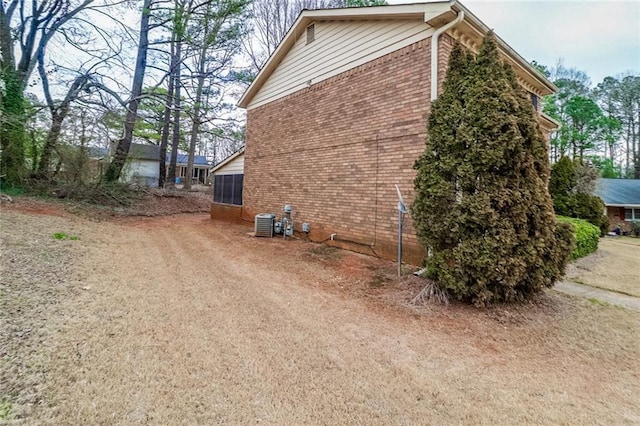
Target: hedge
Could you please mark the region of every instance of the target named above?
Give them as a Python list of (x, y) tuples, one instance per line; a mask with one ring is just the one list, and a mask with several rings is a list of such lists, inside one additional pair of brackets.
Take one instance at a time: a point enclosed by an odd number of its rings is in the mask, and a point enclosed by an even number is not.
[(596, 251), (598, 247), (598, 243), (600, 235), (600, 229), (596, 226), (582, 219), (572, 218), (561, 216), (557, 216), (558, 221), (562, 223), (568, 223), (572, 225), (573, 229), (573, 233), (576, 241), (576, 245), (571, 257), (574, 260), (588, 255)]

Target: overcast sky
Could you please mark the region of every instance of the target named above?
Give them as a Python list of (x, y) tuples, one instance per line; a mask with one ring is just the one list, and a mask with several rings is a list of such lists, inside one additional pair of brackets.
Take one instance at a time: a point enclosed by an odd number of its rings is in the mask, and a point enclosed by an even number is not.
[[(585, 1), (563, 0), (559, 1), (513, 0), (463, 0), (460, 2), (488, 26), (494, 29), (497, 34), (528, 61), (535, 60), (539, 63), (551, 66), (555, 64), (559, 58), (564, 58), (564, 66), (577, 68), (587, 72), (594, 85), (600, 82), (604, 77), (633, 71), (640, 74), (640, 0), (614, 1)], [(413, 3), (420, 2), (415, 0), (386, 0), (391, 4)]]

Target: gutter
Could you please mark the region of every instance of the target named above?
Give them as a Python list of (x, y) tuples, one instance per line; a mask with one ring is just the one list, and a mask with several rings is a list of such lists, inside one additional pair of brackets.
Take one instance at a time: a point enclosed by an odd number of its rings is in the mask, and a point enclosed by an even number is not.
[[(537, 70), (531, 66), (527, 60), (525, 59), (502, 39), (498, 35), (494, 33), (500, 49), (505, 56), (516, 65), (540, 83), (542, 87), (547, 89), (549, 93), (543, 93), (543, 95), (552, 94), (558, 91), (558, 87), (551, 82)], [(478, 33), (481, 37), (491, 29), (464, 6), (454, 0), (452, 3), (452, 10), (457, 9), (460, 13), (465, 12), (465, 17), (467, 21)]]
[(457, 17), (452, 21), (437, 29), (432, 36), (431, 41), (431, 100), (432, 102), (437, 99), (438, 95), (438, 56), (439, 58), (438, 46), (439, 36), (444, 32), (455, 26), (463, 20), (465, 15), (462, 9), (457, 15)]

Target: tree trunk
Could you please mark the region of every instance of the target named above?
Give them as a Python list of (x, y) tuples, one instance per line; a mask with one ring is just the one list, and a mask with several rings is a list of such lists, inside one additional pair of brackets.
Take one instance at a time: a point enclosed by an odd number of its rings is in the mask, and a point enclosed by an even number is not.
[(81, 75), (77, 77), (69, 88), (65, 97), (57, 108), (50, 93), (48, 77), (44, 65), (44, 50), (40, 49), (38, 57), (38, 69), (46, 102), (51, 114), (52, 122), (43, 150), (38, 168), (37, 178), (49, 180), (50, 176), (50, 164), (51, 154), (55, 149), (62, 130), (62, 124), (68, 114), (71, 102), (76, 99), (81, 90), (88, 84), (90, 79), (87, 75)]
[(54, 150), (62, 130), (62, 124), (68, 112), (68, 105), (65, 105), (60, 108), (52, 112), (52, 122), (50, 131), (48, 132), (41, 156), (38, 168), (38, 177), (48, 179), (50, 176), (50, 165), (51, 155)]
[(39, 151), (36, 137), (34, 129), (30, 129), (30, 148), (29, 152), (31, 161), (31, 174), (35, 174), (37, 170), (39, 159), (38, 154), (39, 156)]
[(0, 182), (3, 187), (21, 186), (24, 172), (25, 157), (24, 152), (25, 128), (25, 111), (24, 104), (23, 83), (17, 72), (5, 68), (2, 79), (5, 87), (4, 94), (0, 99), (1, 112), (0, 117), (0, 145), (2, 153), (0, 157)]
[[(32, 1), (31, 14), (25, 12), (24, 0), (14, 2), (0, 1), (0, 46), (1, 62), (0, 77), (4, 87), (4, 92), (0, 97), (0, 148), (2, 152), (0, 159), (0, 181), (2, 185), (15, 186), (21, 185), (25, 167), (25, 142), (26, 138), (24, 98), (24, 92), (36, 63), (36, 57), (42, 53), (53, 36), (67, 22), (87, 7), (95, 0), (84, 0), (72, 8), (68, 2), (42, 2), (38, 7), (36, 1)], [(13, 15), (19, 5), (19, 15)], [(16, 60), (16, 51), (20, 52), (20, 57)], [(12, 30), (11, 26), (12, 22), (16, 24)], [(14, 44), (20, 48), (14, 49)]]
[(174, 89), (173, 70), (177, 65), (174, 61), (175, 40), (172, 40), (171, 45), (171, 55), (168, 84), (168, 89), (166, 99), (166, 104), (163, 119), (163, 124), (160, 147), (160, 166), (159, 187), (161, 188), (165, 187), (167, 178), (166, 156), (169, 136), (171, 121), (171, 111), (173, 104)]
[(204, 66), (206, 58), (206, 51), (204, 48), (200, 59), (198, 80), (193, 116), (193, 120), (190, 138), (190, 143), (189, 147), (187, 169), (186, 173), (188, 178), (185, 182), (184, 189), (186, 190), (191, 189), (191, 178), (193, 174), (193, 166), (196, 146), (200, 123), (200, 116), (201, 104), (204, 82), (205, 81)]
[[(636, 179), (640, 179), (640, 148), (638, 145), (638, 141), (640, 134), (640, 130), (636, 131), (636, 123), (632, 122), (633, 127), (632, 138), (632, 148), (634, 167), (634, 172), (633, 177)], [(640, 121), (640, 116), (639, 119)]]
[(630, 134), (629, 128), (627, 125), (626, 149), (626, 158), (625, 173), (625, 177), (629, 177), (630, 167), (630, 150), (631, 152), (630, 145), (630, 139), (631, 135)]
[(151, 0), (144, 0), (141, 19), (139, 42), (137, 54), (136, 65), (132, 88), (131, 99), (127, 107), (127, 111), (124, 128), (124, 135), (118, 142), (114, 156), (105, 174), (105, 178), (107, 182), (113, 182), (119, 179), (127, 158), (132, 140), (134, 127), (136, 120), (138, 107), (142, 90), (147, 58), (149, 24)]
[(24, 169), (24, 142), (25, 138), (24, 115), (24, 80), (27, 76), (22, 76), (15, 68), (15, 59), (13, 53), (11, 28), (9, 20), (10, 18), (5, 9), (5, 1), (0, 7), (0, 51), (2, 55), (0, 63), (4, 69), (0, 69), (1, 80), (4, 84), (4, 91), (0, 91), (0, 149), (2, 153), (0, 157), (0, 186), (21, 186)]
[(175, 55), (177, 59), (173, 77), (174, 81), (174, 115), (173, 126), (172, 143), (169, 170), (169, 174), (167, 184), (170, 187), (174, 188), (176, 179), (176, 171), (177, 155), (179, 146), (180, 130), (181, 98), (180, 100), (181, 84), (180, 78), (181, 68), (181, 63), (180, 59), (181, 53), (182, 41), (178, 38), (176, 41)]

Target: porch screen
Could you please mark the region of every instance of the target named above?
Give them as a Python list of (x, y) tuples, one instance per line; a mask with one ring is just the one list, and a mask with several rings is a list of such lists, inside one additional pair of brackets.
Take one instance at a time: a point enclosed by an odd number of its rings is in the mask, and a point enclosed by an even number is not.
[(214, 180), (214, 192), (213, 201), (219, 203), (237, 205), (242, 205), (243, 174), (236, 174), (234, 175), (215, 175)]

